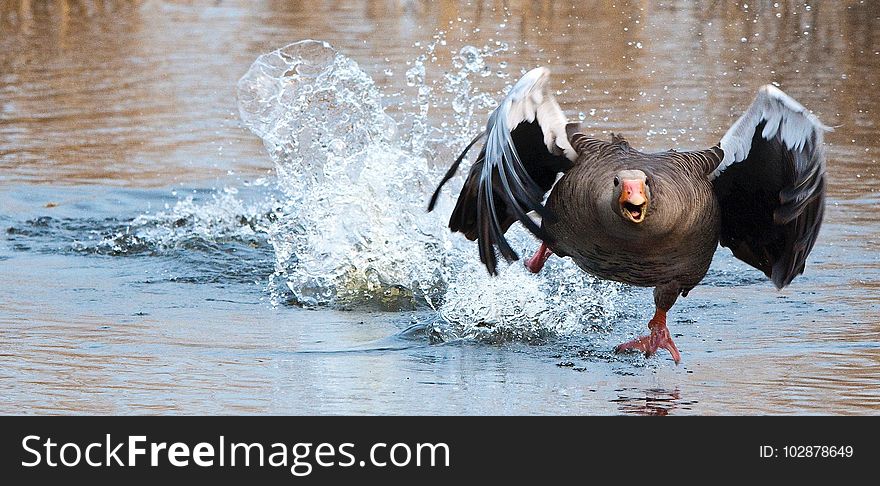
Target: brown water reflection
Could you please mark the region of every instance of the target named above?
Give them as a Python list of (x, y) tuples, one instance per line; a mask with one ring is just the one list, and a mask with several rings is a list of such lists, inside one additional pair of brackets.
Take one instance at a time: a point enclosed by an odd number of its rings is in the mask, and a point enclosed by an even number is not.
[[(572, 112), (597, 110), (584, 121), (597, 131), (621, 130), (646, 148), (699, 147), (713, 144), (760, 84), (775, 81), (839, 130), (830, 136), (834, 192), (853, 198), (876, 186), (878, 99), (866, 94), (876, 90), (880, 70), (878, 5), (873, 2), (795, 2), (760, 3), (744, 8), (730, 2), (547, 1), (543, 2), (409, 2), (386, 0), (355, 2), (134, 1), (130, 2), (70, 1), (7, 1), (0, 5), (0, 54), (2, 117), (0, 127), (0, 168), (6, 181), (131, 184), (138, 185), (210, 178), (227, 170), (258, 171), (268, 168), (255, 139), (238, 128), (234, 95), (234, 83), (256, 56), (279, 45), (309, 37), (327, 40), (362, 63), (390, 91), (403, 88), (405, 65), (421, 52), (413, 43), (429, 41), (432, 34), (444, 30), (455, 50), (463, 44), (512, 43), (513, 50), (499, 58), (520, 69), (542, 64), (553, 67), (564, 105)], [(510, 80), (491, 77), (481, 80), (486, 89), (498, 89)], [(442, 53), (432, 73), (437, 77), (450, 63)], [(449, 106), (436, 107), (438, 116), (449, 113)], [(860, 185), (843, 183), (860, 174)], [(388, 67), (395, 75), (381, 74)]]
[(658, 389), (623, 389), (617, 390), (619, 397), (611, 401), (618, 404), (621, 413), (633, 415), (654, 416), (665, 416), (674, 412), (677, 408), (691, 409), (692, 403), (686, 403), (682, 402), (680, 391), (677, 389), (670, 390)]
[[(404, 71), (436, 33), (444, 32), (448, 43), (428, 67), (428, 81), (441, 78), (461, 46), (509, 43), (512, 49), (490, 60), (494, 74), (474, 80), (481, 90), (497, 92), (523, 69), (548, 64), (564, 108), (596, 134), (623, 132), (635, 146), (655, 150), (713, 146), (763, 83), (775, 82), (836, 129), (827, 136), (831, 200), (826, 225), (805, 277), (778, 295), (766, 285), (702, 286), (680, 309), (686, 366), (628, 369), (587, 361), (583, 374), (554, 366), (541, 354), (486, 347), (419, 347), (400, 353), (331, 354), (327, 359), (285, 353), (316, 348), (334, 350), (369, 343), (398, 329), (386, 316), (344, 318), (260, 307), (260, 290), (172, 288), (147, 297), (130, 289), (146, 270), (126, 263), (89, 260), (92, 271), (77, 267), (82, 262), (0, 251), (0, 264), (24, 260), (34, 273), (0, 269), (0, 411), (64, 412), (543, 413), (877, 413), (880, 409), (880, 236), (878, 155), (880, 145), (880, 3), (868, 1), (759, 2), (582, 0), (506, 1), (398, 0), (322, 1), (7, 0), (0, 3), (0, 192), (27, 194), (33, 186), (67, 186), (67, 195), (101, 185), (135, 189), (212, 183), (230, 173), (245, 179), (271, 174), (272, 167), (259, 141), (239, 125), (234, 84), (259, 54), (305, 37), (325, 40), (359, 62), (383, 89), (392, 114), (413, 110), (414, 89), (406, 85)], [(24, 212), (43, 216), (51, 199), (40, 192), (31, 199), (8, 196), (0, 212), (4, 225)], [(219, 306), (208, 298), (223, 292), (245, 292), (250, 306)], [(433, 124), (452, 120), (449, 103), (430, 107)], [(502, 60), (513, 77), (495, 76)], [(131, 308), (161, 306), (140, 317)], [(318, 330), (299, 321), (317, 325), (347, 327)]]

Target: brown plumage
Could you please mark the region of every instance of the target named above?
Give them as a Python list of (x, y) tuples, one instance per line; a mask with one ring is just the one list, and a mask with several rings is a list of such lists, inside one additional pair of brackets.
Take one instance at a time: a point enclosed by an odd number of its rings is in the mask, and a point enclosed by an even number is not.
[[(719, 242), (741, 260), (762, 271), (780, 289), (805, 269), (805, 261), (814, 244), (822, 221), (825, 193), (825, 161), (822, 133), (828, 129), (797, 102), (773, 86), (762, 87), (751, 106), (714, 147), (702, 151), (647, 153), (636, 151), (621, 137), (614, 134), (608, 142), (581, 133), (577, 124), (567, 124), (557, 103), (545, 90), (550, 71), (540, 67), (524, 75), (492, 114), (486, 129), (469, 147), (483, 137), (487, 139), (470, 171), (450, 219), (449, 228), (477, 241), (480, 257), (490, 273), (497, 273), (496, 249), (508, 262), (518, 258), (503, 235), (515, 221), (520, 221), (543, 242), (537, 253), (525, 264), (536, 273), (552, 253), (571, 258), (580, 268), (598, 277), (637, 286), (654, 287), (655, 313), (649, 324), (651, 334), (616, 347), (618, 351), (636, 349), (650, 355), (660, 348), (668, 349), (677, 363), (680, 356), (666, 329), (666, 313), (680, 295), (685, 295), (704, 278)], [(432, 209), (442, 185), (454, 174), (467, 148), (443, 179), (428, 208)], [(540, 224), (526, 214), (532, 210), (542, 218)]]

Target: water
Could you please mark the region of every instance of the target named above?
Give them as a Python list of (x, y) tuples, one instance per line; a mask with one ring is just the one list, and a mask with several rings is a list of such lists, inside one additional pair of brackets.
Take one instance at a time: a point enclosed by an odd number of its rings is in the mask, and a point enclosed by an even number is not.
[[(86, 1), (53, 3), (6, 2), (0, 10), (0, 295), (0, 413), (341, 413), (538, 414), (876, 413), (880, 406), (880, 313), (877, 203), (878, 100), (870, 94), (878, 84), (880, 12), (868, 2), (727, 6), (719, 10), (692, 2), (598, 4), (586, 9), (579, 1), (546, 7), (523, 1), (501, 5), (459, 2), (350, 2), (333, 8), (285, 2), (134, 2), (115, 6)], [(637, 147), (650, 150), (712, 146), (764, 82), (776, 82), (836, 130), (828, 135), (830, 199), (824, 228), (805, 273), (782, 293), (722, 248), (703, 284), (675, 306), (669, 322), (684, 361), (611, 354), (613, 345), (643, 332), (652, 309), (650, 291), (593, 280), (558, 258), (533, 277), (514, 264), (493, 280), (480, 269), (474, 245), (443, 229), (459, 179), (430, 214), (424, 212), (427, 194), (509, 84), (534, 65), (549, 65), (562, 107), (597, 137), (620, 131)], [(535, 242), (519, 230), (511, 240), (521, 254), (534, 250)], [(275, 49), (309, 37), (326, 42), (298, 44), (273, 55)]]

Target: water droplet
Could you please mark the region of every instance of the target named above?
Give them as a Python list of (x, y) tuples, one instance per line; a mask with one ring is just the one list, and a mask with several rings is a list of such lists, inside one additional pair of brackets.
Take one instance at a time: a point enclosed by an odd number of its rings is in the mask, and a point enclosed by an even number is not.
[(415, 65), (406, 71), (406, 81), (407, 85), (411, 87), (423, 84), (425, 75), (425, 67), (421, 62), (417, 62)]
[(460, 94), (454, 98), (453, 97), (452, 106), (453, 110), (457, 113), (461, 114), (466, 112), (469, 106), (468, 99), (465, 94)]
[(462, 48), (459, 52), (459, 57), (464, 64), (464, 67), (471, 72), (477, 72), (482, 70), (484, 66), (484, 61), (480, 50), (473, 46), (467, 45)]

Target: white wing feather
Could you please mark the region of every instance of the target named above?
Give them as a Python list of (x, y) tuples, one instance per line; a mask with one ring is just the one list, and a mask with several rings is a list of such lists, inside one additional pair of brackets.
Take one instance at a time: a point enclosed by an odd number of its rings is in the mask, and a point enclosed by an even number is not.
[(709, 177), (712, 181), (732, 164), (743, 161), (748, 157), (756, 127), (763, 121), (767, 122), (760, 136), (769, 141), (779, 133), (782, 141), (789, 150), (798, 151), (813, 140), (821, 144), (821, 133), (832, 129), (823, 124), (795, 100), (773, 85), (766, 85), (761, 87), (754, 101), (746, 111), (731, 127), (721, 139), (720, 147), (724, 154), (723, 159)]
[(523, 122), (533, 122), (536, 118), (543, 131), (545, 144), (550, 152), (555, 155), (564, 155), (573, 162), (577, 159), (577, 154), (568, 141), (566, 130), (567, 119), (552, 94), (546, 92), (546, 86), (549, 80), (550, 72), (548, 68), (540, 67), (527, 72), (513, 87), (498, 107), (500, 117), (495, 120), (496, 124), (504, 122), (503, 126), (492, 127), (507, 135), (507, 141), (512, 144), (509, 137), (510, 132)]

